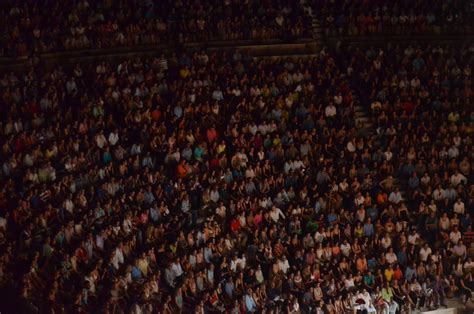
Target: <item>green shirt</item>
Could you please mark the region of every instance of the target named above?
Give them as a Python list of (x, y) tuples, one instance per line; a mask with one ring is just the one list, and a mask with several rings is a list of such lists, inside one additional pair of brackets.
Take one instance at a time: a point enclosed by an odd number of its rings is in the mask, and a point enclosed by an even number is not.
[(387, 288), (383, 288), (381, 292), (382, 293), (382, 297), (385, 301), (390, 302), (393, 298), (393, 293), (391, 288), (389, 286), (388, 290)]

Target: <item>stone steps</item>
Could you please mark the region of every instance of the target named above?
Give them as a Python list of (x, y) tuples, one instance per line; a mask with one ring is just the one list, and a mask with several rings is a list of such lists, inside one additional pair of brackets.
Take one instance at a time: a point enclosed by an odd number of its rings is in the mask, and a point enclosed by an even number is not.
[(302, 3), (303, 9), (304, 11), (311, 20), (311, 29), (312, 37), (315, 41), (322, 42), (324, 36), (323, 35), (323, 31), (319, 23), (318, 17), (313, 13), (313, 9), (311, 7), (308, 3)]

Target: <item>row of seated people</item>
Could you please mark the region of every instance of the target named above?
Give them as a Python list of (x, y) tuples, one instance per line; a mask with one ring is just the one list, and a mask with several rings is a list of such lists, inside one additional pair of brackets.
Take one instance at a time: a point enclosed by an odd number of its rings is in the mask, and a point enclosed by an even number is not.
[(200, 1), (187, 0), (145, 1), (89, 1), (85, 0), (77, 1), (28, 1), (22, 2), (7, 0), (0, 3), (0, 11), (3, 17), (0, 22), (0, 26), (3, 31), (3, 36), (0, 40), (0, 52), (7, 56), (26, 56), (36, 52), (52, 52), (56, 51), (158, 44), (163, 43), (183, 43), (190, 42), (281, 39), (289, 40), (308, 36), (308, 20), (299, 2), (290, 0), (264, 1), (246, 1), (234, 0), (218, 1), (214, 0)]
[(459, 34), (472, 33), (472, 19), (474, 15), (474, 6), (468, 1), (460, 1), (456, 0), (444, 1), (440, 0), (434, 1), (403, 1), (369, 0), (362, 1), (342, 0), (331, 1), (325, 0), (311, 0), (310, 3), (313, 10), (320, 21), (326, 35), (366, 36), (375, 34), (382, 35), (397, 35), (418, 34), (423, 35), (432, 34)]

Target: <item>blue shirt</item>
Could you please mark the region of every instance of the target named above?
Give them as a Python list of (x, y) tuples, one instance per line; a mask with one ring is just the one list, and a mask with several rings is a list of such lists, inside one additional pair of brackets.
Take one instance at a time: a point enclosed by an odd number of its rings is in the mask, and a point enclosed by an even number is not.
[(181, 107), (179, 106), (175, 106), (173, 112), (174, 114), (178, 119), (181, 118), (183, 111)]
[(416, 270), (411, 268), (412, 267), (407, 267), (405, 273), (405, 280), (407, 281), (411, 281), (412, 279), (417, 277)]
[(158, 212), (156, 208), (150, 208), (150, 216), (153, 221), (157, 221), (159, 218)]
[(367, 260), (368, 269), (372, 271), (375, 269), (377, 263), (375, 258), (372, 257)]
[(369, 217), (370, 217), (372, 221), (376, 221), (378, 217), (378, 209), (375, 207), (370, 207), (368, 208), (367, 208), (366, 212), (368, 216)]
[(104, 164), (108, 164), (111, 160), (112, 162), (112, 157), (110, 153), (111, 152), (104, 152), (103, 157)]
[(397, 259), (399, 264), (402, 265), (406, 265), (408, 260), (406, 252), (400, 251), (397, 254)]
[(329, 224), (333, 224), (331, 223), (335, 221), (336, 219), (337, 221), (337, 215), (333, 213), (329, 213), (331, 214), (328, 214), (327, 219)]
[(369, 224), (367, 223), (365, 224), (364, 225), (364, 234), (366, 237), (370, 237), (374, 235), (374, 228), (373, 224)]
[(225, 287), (226, 294), (232, 299), (233, 298), (233, 294), (235, 289), (234, 288), (234, 284), (231, 282), (226, 282)]
[(155, 198), (152, 192), (150, 191), (146, 191), (144, 194), (144, 200), (146, 204), (150, 204), (154, 202), (155, 200)]
[(408, 181), (408, 184), (411, 189), (414, 189), (418, 187), (419, 185), (420, 180), (419, 179), (417, 176), (415, 177), (412, 176)]
[(211, 263), (212, 254), (212, 250), (208, 247), (205, 247), (204, 250), (204, 258), (206, 262), (207, 263)]
[(251, 296), (247, 294), (245, 296), (245, 300), (247, 311), (254, 311), (256, 310), (256, 306), (255, 302)]
[(140, 269), (136, 266), (133, 266), (132, 271), (132, 277), (134, 280), (138, 280), (142, 278), (142, 274)]

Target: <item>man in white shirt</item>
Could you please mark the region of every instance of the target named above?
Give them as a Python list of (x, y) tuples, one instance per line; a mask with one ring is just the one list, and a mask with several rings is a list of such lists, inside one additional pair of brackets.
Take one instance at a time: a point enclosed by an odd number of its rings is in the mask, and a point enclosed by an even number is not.
[(464, 264), (464, 269), (465, 271), (469, 271), (474, 268), (474, 261), (473, 263), (472, 258), (469, 257), (465, 263)]
[(396, 188), (395, 191), (392, 191), (389, 196), (389, 201), (394, 204), (399, 204), (402, 200), (403, 202), (403, 198), (398, 188)]
[(380, 244), (381, 242), (381, 246), (385, 249), (388, 249), (391, 245), (392, 244), (392, 240), (390, 236), (389, 236), (387, 232), (383, 238), (382, 237)]
[(173, 272), (176, 278), (178, 278), (183, 275), (184, 272), (180, 263), (180, 258), (176, 258), (178, 259), (172, 264), (171, 269)]
[(453, 186), (456, 186), (460, 184), (461, 183), (466, 184), (467, 182), (467, 180), (465, 176), (458, 171), (457, 171), (451, 176), (450, 181)]
[(462, 240), (459, 240), (457, 244), (453, 247), (453, 252), (455, 256), (465, 258), (467, 254), (467, 249), (465, 245), (464, 245)]
[(454, 245), (458, 243), (462, 236), (460, 231), (459, 230), (457, 226), (455, 226), (453, 230), (450, 232), (449, 237), (451, 241)]
[(112, 263), (116, 269), (119, 269), (121, 264), (125, 263), (124, 262), (124, 257), (122, 249), (123, 245), (122, 243), (119, 243), (118, 247), (115, 249), (114, 254), (112, 259)]
[(96, 145), (101, 149), (107, 144), (107, 140), (103, 133), (102, 129), (95, 137)]
[(289, 263), (286, 257), (287, 256), (284, 256), (278, 260), (279, 267), (283, 272), (285, 275), (290, 267)]
[(356, 151), (356, 147), (353, 141), (351, 140), (347, 143), (346, 147), (348, 151), (348, 152), (353, 153)]
[(445, 194), (444, 189), (443, 189), (439, 186), (433, 191), (432, 196), (435, 201), (440, 201), (444, 199), (445, 198)]
[(249, 125), (248, 130), (251, 134), (255, 136), (256, 132), (257, 134), (258, 129), (257, 124), (256, 126), (255, 122), (251, 122), (253, 123)]
[(271, 217), (273, 221), (277, 223), (279, 221), (280, 217), (284, 219), (285, 219), (285, 215), (283, 213), (280, 208), (279, 208), (274, 205), (273, 205), (270, 213), (270, 217)]
[(341, 251), (344, 256), (349, 257), (351, 253), (351, 246), (346, 239), (341, 245), (340, 247)]
[(431, 255), (432, 251), (430, 247), (429, 247), (427, 243), (420, 249), (420, 251), (419, 253), (421, 261), (426, 262), (428, 258), (429, 255)]
[(119, 137), (118, 132), (116, 129), (115, 131), (110, 133), (108, 139), (110, 145), (112, 146), (116, 145), (117, 141), (118, 143)]
[(455, 204), (454, 202), (453, 209), (453, 210), (456, 214), (460, 215), (464, 215), (465, 207), (464, 208), (464, 203), (459, 197)]
[(217, 89), (213, 91), (212, 96), (213, 99), (219, 101), (223, 100), (224, 98), (223, 94), (220, 88), (221, 87), (217, 87)]
[(237, 260), (238, 267), (241, 269), (245, 269), (246, 267), (246, 258), (245, 254), (241, 254), (243, 255), (239, 258)]
[(329, 105), (325, 107), (325, 116), (328, 118), (334, 118), (336, 116), (337, 112), (337, 110), (333, 103), (330, 103)]
[(267, 125), (266, 121), (262, 121), (264, 122), (258, 126), (258, 132), (263, 135), (266, 135), (268, 133), (269, 129), (268, 124)]
[(216, 215), (221, 219), (225, 219), (226, 215), (226, 208), (223, 203), (224, 202), (220, 202), (219, 206), (216, 209)]
[(454, 159), (452, 158), (457, 158), (459, 155), (459, 149), (455, 146), (454, 145), (452, 146), (448, 149), (448, 154), (449, 158)]
[(388, 264), (392, 265), (396, 263), (397, 261), (397, 257), (395, 253), (394, 252), (393, 248), (391, 248), (390, 247), (389, 252), (386, 253), (386, 259), (388, 263)]
[(237, 257), (237, 253), (235, 253), (231, 260), (230, 265), (230, 269), (232, 272), (236, 272), (237, 271), (238, 261)]

